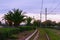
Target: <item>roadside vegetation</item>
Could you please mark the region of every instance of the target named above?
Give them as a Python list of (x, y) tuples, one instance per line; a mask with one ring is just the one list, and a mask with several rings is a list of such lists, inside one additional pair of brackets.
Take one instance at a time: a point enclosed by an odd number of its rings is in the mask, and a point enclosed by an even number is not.
[(45, 30), (48, 35), (50, 39), (51, 40), (60, 40), (60, 36), (59, 33), (60, 35), (60, 30), (52, 29), (45, 29)]
[[(26, 27), (22, 27), (16, 28), (0, 28), (0, 40), (3, 40), (8, 38), (15, 38), (17, 37), (13, 35), (16, 34), (26, 31), (35, 30), (37, 28), (27, 26)], [(13, 36), (14, 37), (12, 37), (12, 36)]]
[(39, 28), (39, 33), (40, 31), (38, 40), (47, 40), (47, 38), (46, 33), (48, 35), (49, 39), (50, 40), (60, 40), (60, 30), (48, 28)]
[(39, 36), (38, 40), (47, 40), (46, 33), (44, 28), (40, 28), (38, 29), (39, 31)]
[[(60, 40), (60, 36), (59, 33), (60, 35), (59, 29), (60, 31), (60, 22), (56, 23), (55, 21), (47, 20), (43, 22), (42, 22), (39, 20), (37, 20), (33, 18), (29, 17), (23, 14), (25, 13), (21, 10), (17, 9), (12, 9), (14, 10), (10, 10), (7, 14), (4, 15), (2, 20), (6, 21), (5, 22), (5, 24), (2, 24), (1, 20), (0, 22), (0, 26), (2, 26), (2, 28), (0, 28), (0, 40), (5, 40), (12, 39), (16, 40), (14, 39), (20, 39), (22, 35), (23, 35), (23, 39), (27, 34), (29, 35), (36, 29), (38, 29), (39, 33), (39, 37), (38, 40), (47, 40), (46, 34), (49, 36), (50, 40)], [(21, 25), (21, 23), (26, 23), (23, 25)], [(18, 36), (18, 34), (21, 35), (21, 36)], [(35, 35), (32, 37), (33, 38)], [(24, 37), (24, 35), (25, 35), (25, 36)]]

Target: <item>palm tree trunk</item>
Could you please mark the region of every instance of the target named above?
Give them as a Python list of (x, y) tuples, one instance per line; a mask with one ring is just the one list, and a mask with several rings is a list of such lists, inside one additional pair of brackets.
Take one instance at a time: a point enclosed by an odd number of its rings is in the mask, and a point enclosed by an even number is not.
[(9, 26), (12, 26), (12, 22), (8, 20), (9, 21), (7, 21)]
[(14, 22), (14, 26), (16, 27), (20, 25), (20, 23)]

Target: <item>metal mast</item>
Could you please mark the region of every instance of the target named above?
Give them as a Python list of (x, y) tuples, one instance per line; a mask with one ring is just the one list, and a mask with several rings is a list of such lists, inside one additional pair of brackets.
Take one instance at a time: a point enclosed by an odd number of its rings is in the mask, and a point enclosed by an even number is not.
[(45, 22), (47, 19), (47, 8), (45, 8)]
[[(40, 20), (42, 23), (42, 14), (43, 10), (42, 12), (43, 8), (43, 0), (42, 0), (41, 7), (40, 16)], [(41, 23), (40, 26), (41, 28)]]

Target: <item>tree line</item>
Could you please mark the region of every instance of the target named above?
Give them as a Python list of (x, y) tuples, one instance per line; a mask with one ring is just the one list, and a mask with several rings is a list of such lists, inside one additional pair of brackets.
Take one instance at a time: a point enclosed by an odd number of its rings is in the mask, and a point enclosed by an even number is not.
[[(44, 27), (51, 27), (56, 26), (60, 26), (60, 22), (58, 23), (54, 22), (56, 21), (47, 20), (43, 22), (39, 21), (41, 20), (36, 20), (32, 18), (25, 15), (24, 14), (22, 10), (16, 9), (12, 9), (14, 10), (10, 10), (7, 14), (4, 15), (3, 19), (5, 20), (5, 24), (7, 24), (7, 25), (16, 27), (20, 25), (20, 23), (25, 22), (27, 26), (31, 26)], [(31, 24), (32, 19), (33, 21)], [(1, 21), (0, 23), (1, 25)]]

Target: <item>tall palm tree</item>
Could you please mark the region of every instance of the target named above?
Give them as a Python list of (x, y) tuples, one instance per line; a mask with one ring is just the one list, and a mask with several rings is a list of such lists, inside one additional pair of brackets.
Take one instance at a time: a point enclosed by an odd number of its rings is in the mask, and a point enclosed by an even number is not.
[(13, 21), (14, 25), (15, 26), (19, 26), (21, 22), (25, 20), (24, 17), (26, 16), (22, 15), (22, 10), (17, 9), (13, 9), (13, 11), (9, 11), (8, 14), (7, 13), (4, 17), (5, 20), (10, 21), (7, 23), (11, 22), (12, 23)]
[(8, 23), (9, 26), (12, 26), (12, 19), (11, 21), (12, 17), (12, 14), (10, 10), (9, 13), (5, 14), (4, 18), (6, 23)]
[(33, 25), (39, 27), (41, 23), (41, 21), (39, 20), (34, 20)]
[(28, 26), (31, 25), (32, 18), (31, 17), (27, 17), (26, 20), (27, 23), (26, 23)]

